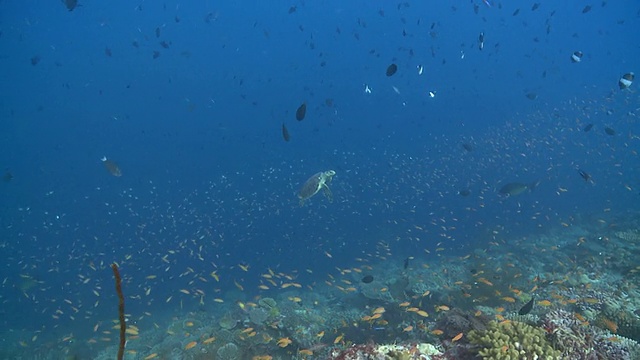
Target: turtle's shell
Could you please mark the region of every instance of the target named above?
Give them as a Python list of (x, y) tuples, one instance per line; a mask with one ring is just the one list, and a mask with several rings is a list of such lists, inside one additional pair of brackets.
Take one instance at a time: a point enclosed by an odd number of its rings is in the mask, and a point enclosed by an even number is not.
[(305, 200), (311, 197), (317, 193), (322, 187), (325, 181), (324, 172), (318, 172), (309, 178), (304, 184), (299, 191), (298, 196), (301, 200)]

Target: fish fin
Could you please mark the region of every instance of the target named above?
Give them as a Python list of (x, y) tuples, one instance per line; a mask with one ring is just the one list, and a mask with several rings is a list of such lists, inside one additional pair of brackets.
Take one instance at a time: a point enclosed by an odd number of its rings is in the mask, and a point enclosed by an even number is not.
[(333, 196), (332, 192), (329, 187), (325, 184), (323, 184), (323, 189), (324, 193), (328, 200), (328, 201), (332, 203), (333, 201)]

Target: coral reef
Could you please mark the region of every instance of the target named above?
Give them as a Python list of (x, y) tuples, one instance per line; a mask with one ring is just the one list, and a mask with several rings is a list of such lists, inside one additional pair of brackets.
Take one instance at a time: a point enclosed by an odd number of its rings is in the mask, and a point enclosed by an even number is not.
[(473, 330), (484, 331), (490, 319), (483, 315), (479, 316), (475, 316), (472, 314), (467, 313), (458, 308), (455, 308), (443, 314), (436, 322), (436, 328), (437, 328), (443, 331), (442, 338), (450, 339), (460, 333), (467, 333)]
[(233, 343), (227, 343), (219, 348), (216, 352), (217, 357), (215, 358), (222, 360), (235, 360), (241, 358), (241, 352), (237, 345)]
[(249, 311), (249, 318), (252, 323), (256, 325), (262, 325), (269, 317), (269, 312), (268, 310), (261, 307), (257, 307), (255, 308), (251, 308)]
[(636, 341), (640, 341), (640, 317), (637, 312), (639, 299), (638, 294), (633, 294), (636, 296), (631, 296), (624, 294), (607, 297), (605, 301), (600, 316), (596, 318), (594, 323), (602, 328), (607, 329), (616, 334), (632, 339)]
[(514, 321), (507, 321), (500, 323), (491, 320), (486, 330), (482, 331), (475, 330), (470, 332), (468, 336), (471, 343), (481, 346), (481, 350), (477, 353), (484, 359), (546, 359), (551, 360), (560, 359), (560, 352), (554, 349), (546, 338), (545, 330), (527, 324)]
[(542, 325), (549, 335), (553, 344), (561, 351), (564, 359), (569, 360), (592, 359), (610, 359), (629, 360), (637, 358), (631, 354), (637, 352), (637, 346), (634, 346), (632, 341), (621, 341), (621, 338), (613, 336), (605, 331), (594, 326), (588, 325), (576, 318), (575, 314), (562, 310), (555, 310), (546, 314), (542, 320)]
[(621, 231), (617, 231), (615, 234), (617, 237), (625, 241), (629, 242), (633, 242), (637, 243), (640, 242), (640, 230), (632, 229), (627, 229), (629, 230)]
[(404, 345), (395, 344), (387, 345), (378, 345), (371, 343), (369, 344), (361, 344), (355, 345), (343, 350), (336, 349), (332, 350), (329, 359), (334, 360), (411, 360), (416, 359), (427, 360), (432, 358), (431, 356), (441, 355), (437, 348), (430, 344), (425, 343)]
[(218, 323), (221, 328), (226, 330), (230, 330), (236, 327), (238, 320), (230, 313), (226, 313), (223, 317), (222, 316), (218, 322)]

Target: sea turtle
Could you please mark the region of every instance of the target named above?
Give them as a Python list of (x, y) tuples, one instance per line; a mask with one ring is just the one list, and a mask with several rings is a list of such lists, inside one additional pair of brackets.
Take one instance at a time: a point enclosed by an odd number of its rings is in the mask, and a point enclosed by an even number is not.
[(302, 206), (306, 200), (312, 197), (322, 189), (329, 202), (333, 202), (333, 196), (331, 191), (327, 185), (327, 183), (331, 181), (332, 177), (337, 173), (333, 170), (327, 170), (329, 171), (319, 172), (310, 177), (303, 185), (298, 193), (298, 197), (300, 200), (300, 205)]

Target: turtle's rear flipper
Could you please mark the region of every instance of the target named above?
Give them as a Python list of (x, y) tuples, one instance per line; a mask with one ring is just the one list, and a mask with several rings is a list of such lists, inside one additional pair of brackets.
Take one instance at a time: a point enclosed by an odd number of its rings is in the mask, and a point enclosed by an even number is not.
[(324, 194), (327, 198), (329, 202), (333, 202), (333, 196), (332, 192), (329, 187), (325, 184), (323, 184), (323, 190)]

